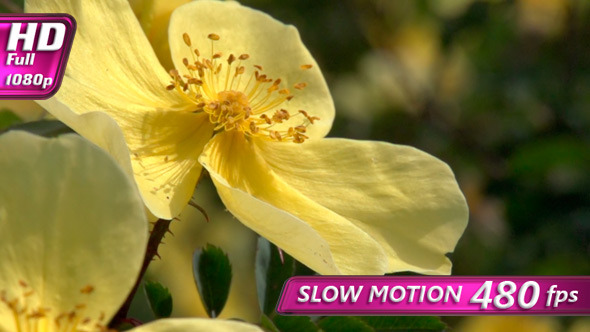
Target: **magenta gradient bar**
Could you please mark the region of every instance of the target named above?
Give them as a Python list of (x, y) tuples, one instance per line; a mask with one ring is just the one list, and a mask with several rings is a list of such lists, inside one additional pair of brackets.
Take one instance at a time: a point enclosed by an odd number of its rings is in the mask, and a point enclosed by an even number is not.
[(304, 277), (298, 276), (288, 279), (284, 286), (276, 309), (278, 313), (288, 315), (590, 315), (590, 277), (579, 276), (483, 276), (471, 277), (449, 276), (322, 276)]
[[(76, 21), (72, 16), (65, 14), (2, 14), (0, 18), (0, 99), (45, 99), (50, 97), (58, 91), (65, 71), (68, 58), (73, 41), (76, 28)], [(22, 36), (13, 38), (17, 41), (14, 48), (8, 47), (12, 28)], [(20, 24), (20, 31), (17, 30), (13, 24)], [(29, 31), (29, 26), (33, 27), (36, 22), (36, 28)], [(55, 36), (63, 36), (62, 42), (56, 42), (62, 39)], [(30, 50), (26, 47), (27, 43), (32, 46)]]

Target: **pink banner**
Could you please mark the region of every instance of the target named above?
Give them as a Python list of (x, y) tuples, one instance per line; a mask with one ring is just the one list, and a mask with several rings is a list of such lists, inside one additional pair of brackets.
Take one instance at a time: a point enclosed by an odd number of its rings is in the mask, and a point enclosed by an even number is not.
[(72, 16), (64, 14), (11, 14), (0, 16), (0, 67), (0, 99), (46, 99), (56, 93), (59, 88), (64, 74), (76, 27), (76, 22)]
[(419, 276), (404, 277), (392, 276), (348, 276), (344, 277), (316, 276), (314, 277), (292, 277), (285, 284), (277, 308), (277, 313), (293, 315), (481, 315), (486, 314), (499, 315), (590, 315), (590, 277), (506, 276), (459, 277)]

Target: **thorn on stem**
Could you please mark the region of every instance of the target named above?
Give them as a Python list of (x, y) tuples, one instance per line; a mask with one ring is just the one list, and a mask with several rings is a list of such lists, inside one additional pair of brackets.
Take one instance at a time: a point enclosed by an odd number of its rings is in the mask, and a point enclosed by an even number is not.
[(284, 265), (284, 257), (283, 252), (281, 248), (277, 247), (280, 259), (282, 264)]
[(189, 205), (195, 208), (199, 211), (200, 211), (202, 215), (203, 215), (206, 220), (207, 223), (211, 222), (210, 221), (210, 219), (207, 213), (204, 208), (195, 203), (194, 201), (190, 200), (189, 203)]

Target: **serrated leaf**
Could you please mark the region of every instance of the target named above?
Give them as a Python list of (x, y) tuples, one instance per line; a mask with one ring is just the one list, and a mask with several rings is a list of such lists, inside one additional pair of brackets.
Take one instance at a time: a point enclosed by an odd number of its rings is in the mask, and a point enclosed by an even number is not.
[(340, 317), (337, 316), (333, 317), (327, 317), (322, 319), (318, 322), (318, 326), (325, 332), (375, 332), (375, 329), (370, 326), (365, 322), (357, 317)]
[(274, 325), (282, 332), (317, 332), (322, 330), (312, 321), (310, 317), (304, 316), (287, 316), (275, 315), (273, 319)]
[(148, 302), (152, 311), (157, 318), (165, 318), (170, 317), (173, 307), (173, 300), (169, 290), (158, 282), (147, 281), (144, 286), (144, 290), (146, 295), (148, 299)]
[(283, 259), (282, 261), (277, 247), (271, 244), (263, 238), (260, 238), (258, 244), (256, 273), (257, 281), (257, 286), (264, 287), (262, 294), (259, 289), (259, 300), (261, 300), (261, 310), (272, 318), (274, 315), (277, 302), (284, 284), (287, 279), (294, 275), (296, 267), (296, 261), (290, 256), (283, 252)]
[(357, 317), (368, 325), (372, 327), (377, 331), (401, 331), (399, 330), (408, 331), (442, 331), (447, 328), (446, 324), (437, 317), (427, 316), (369, 316), (365, 317)]
[(222, 310), (228, 298), (232, 276), (232, 268), (228, 257), (221, 249), (208, 243), (203, 249), (196, 250), (193, 257), (193, 273), (201, 299), (209, 316), (213, 318), (217, 317)]
[(262, 311), (270, 317), (274, 318), (276, 305), (284, 284), (286, 280), (295, 275), (314, 275), (315, 272), (299, 262), (286, 253), (281, 251), (274, 245), (269, 242), (260, 236), (258, 243), (256, 261), (256, 281), (259, 304)]
[[(264, 237), (259, 237), (257, 242), (257, 246), (255, 268), (255, 273), (257, 292), (257, 297), (261, 312), (265, 312), (264, 308), (265, 304), (266, 295), (267, 287), (267, 280), (268, 270), (270, 266), (271, 252), (271, 244)], [(267, 316), (263, 314), (263, 318)]]

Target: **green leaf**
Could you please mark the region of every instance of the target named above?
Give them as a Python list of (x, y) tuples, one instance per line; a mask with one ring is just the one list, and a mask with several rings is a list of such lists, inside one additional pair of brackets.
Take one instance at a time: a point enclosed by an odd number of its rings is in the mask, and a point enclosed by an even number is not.
[(257, 292), (257, 297), (261, 312), (265, 312), (264, 308), (266, 296), (267, 288), (267, 279), (268, 271), (270, 266), (271, 252), (271, 244), (264, 237), (260, 237), (259, 236), (257, 246), (255, 268), (255, 273)]
[(6, 129), (13, 130), (22, 130), (34, 134), (41, 136), (48, 137), (55, 137), (62, 134), (69, 133), (73, 133), (73, 130), (68, 127), (60, 121), (52, 120), (43, 120), (37, 121), (23, 123), (14, 125)]
[(357, 317), (369, 326), (373, 328), (377, 331), (397, 331), (401, 330), (408, 331), (442, 331), (447, 328), (446, 324), (437, 317), (427, 316), (368, 316), (366, 317)]
[(364, 321), (357, 317), (340, 317), (336, 316), (334, 317), (327, 317), (320, 320), (318, 324), (321, 329), (326, 332), (374, 332), (375, 330)]
[(286, 253), (282, 252), (283, 257), (281, 260), (281, 252), (279, 248), (269, 242), (264, 237), (259, 237), (258, 242), (256, 261), (256, 281), (259, 304), (263, 312), (272, 318), (275, 314), (276, 305), (284, 284), (286, 280), (295, 275), (314, 275), (315, 272), (299, 262)]
[(194, 276), (201, 299), (210, 317), (214, 318), (218, 316), (222, 310), (228, 298), (232, 275), (232, 268), (228, 257), (221, 249), (208, 243), (203, 249), (196, 250), (193, 257), (193, 270)]
[(12, 112), (8, 110), (0, 110), (0, 130), (1, 130), (22, 122), (22, 121), (17, 115)]
[(271, 244), (265, 239), (260, 237), (258, 243), (258, 248), (256, 260), (256, 275), (258, 291), (258, 296), (262, 311), (272, 318), (274, 315), (276, 305), (284, 284), (287, 279), (294, 275), (296, 267), (295, 259), (283, 252), (283, 257), (284, 261), (282, 261), (277, 247)]
[(310, 317), (304, 316), (287, 316), (275, 315), (273, 319), (274, 325), (282, 332), (316, 332), (321, 331), (319, 327), (312, 321)]
[(261, 319), (260, 326), (265, 330), (271, 332), (281, 332), (275, 325), (273, 322), (267, 315), (263, 314), (261, 315)]
[(166, 288), (158, 282), (153, 282), (147, 281), (144, 286), (144, 290), (149, 302), (150, 307), (152, 311), (157, 318), (165, 318), (170, 317), (171, 313), (172, 313), (173, 303), (172, 297), (168, 289)]

